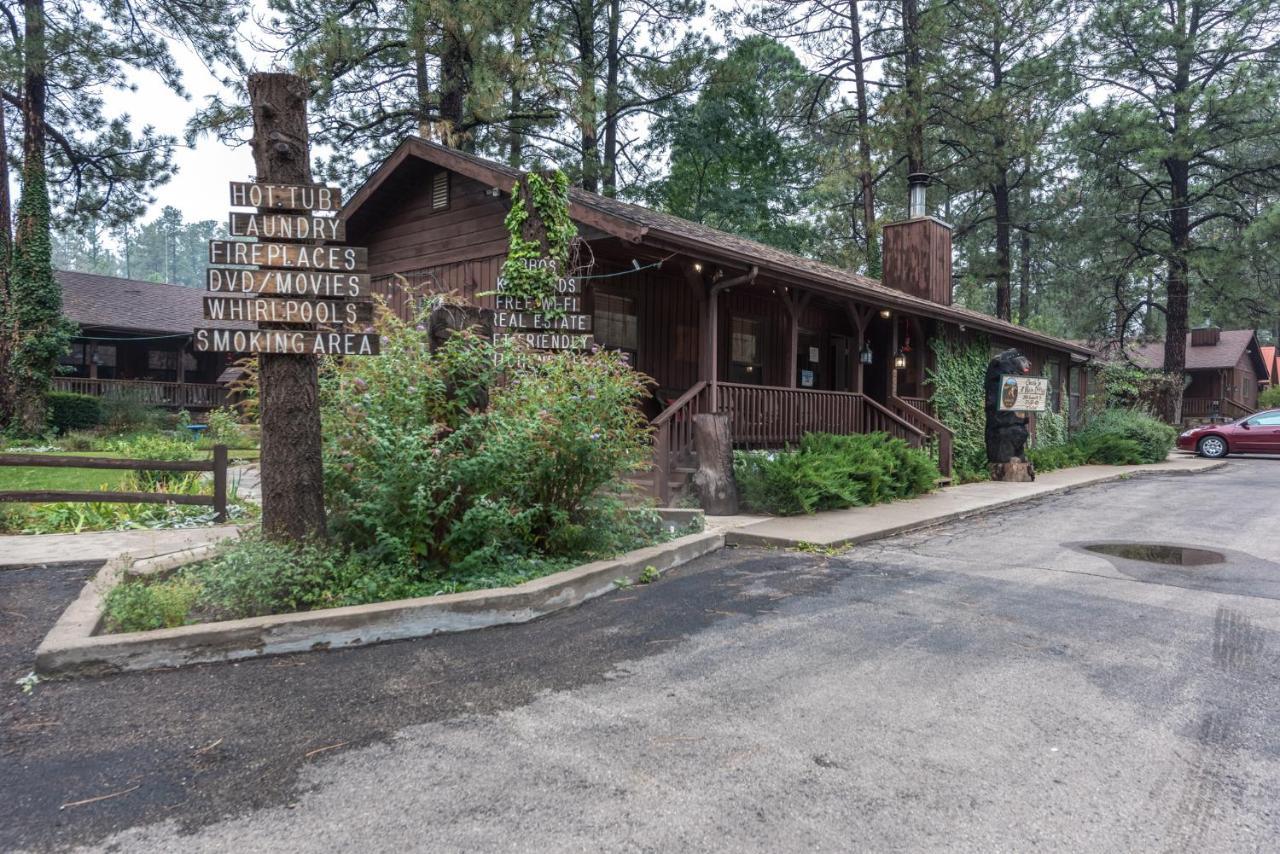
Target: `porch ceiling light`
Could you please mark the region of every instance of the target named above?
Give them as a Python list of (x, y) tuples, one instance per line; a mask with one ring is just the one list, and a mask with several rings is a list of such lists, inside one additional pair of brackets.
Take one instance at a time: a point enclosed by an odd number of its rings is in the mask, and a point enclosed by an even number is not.
[(699, 262), (694, 262), (693, 267), (695, 271), (700, 273), (703, 269), (703, 265)]
[(888, 308), (879, 310), (879, 316), (884, 319), (889, 319), (891, 316), (891, 312)]

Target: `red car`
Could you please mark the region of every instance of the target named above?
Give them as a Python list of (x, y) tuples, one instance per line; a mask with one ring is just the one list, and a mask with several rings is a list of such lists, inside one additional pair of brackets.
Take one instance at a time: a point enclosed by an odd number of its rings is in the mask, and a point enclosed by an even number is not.
[(1230, 423), (1203, 425), (1183, 432), (1177, 439), (1178, 450), (1198, 453), (1203, 457), (1216, 458), (1226, 457), (1229, 453), (1257, 453), (1280, 454), (1280, 408), (1261, 412)]

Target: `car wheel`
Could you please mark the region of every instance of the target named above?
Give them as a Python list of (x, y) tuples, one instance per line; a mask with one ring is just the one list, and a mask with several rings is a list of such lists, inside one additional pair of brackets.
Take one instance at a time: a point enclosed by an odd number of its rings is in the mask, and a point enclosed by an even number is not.
[(1228, 453), (1228, 448), (1227, 443), (1223, 438), (1216, 436), (1209, 436), (1200, 440), (1198, 444), (1198, 452), (1201, 456), (1213, 459), (1225, 457)]

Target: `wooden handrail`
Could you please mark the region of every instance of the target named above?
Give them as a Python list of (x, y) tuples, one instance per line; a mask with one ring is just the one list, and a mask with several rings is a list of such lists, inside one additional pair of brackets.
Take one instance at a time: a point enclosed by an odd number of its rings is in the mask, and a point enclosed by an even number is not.
[[(1223, 398), (1222, 403), (1228, 405), (1236, 410), (1239, 414), (1235, 415), (1236, 418), (1243, 418), (1252, 415), (1256, 410), (1236, 400), (1228, 398)], [(1224, 405), (1224, 414), (1227, 414), (1226, 409)]]
[(903, 398), (895, 396), (890, 398), (890, 402), (907, 413), (909, 417), (918, 420), (938, 436), (938, 463), (940, 473), (945, 477), (950, 477), (952, 472), (954, 439), (954, 432), (938, 419), (926, 411)]
[(907, 432), (910, 434), (915, 434), (922, 442), (928, 435), (922, 430), (901, 417), (870, 397), (864, 395), (863, 398), (865, 403), (873, 409), (878, 411), (892, 421), (896, 423)]
[(651, 423), (655, 427), (670, 420), (682, 408), (708, 386), (708, 381), (700, 380), (668, 406)]

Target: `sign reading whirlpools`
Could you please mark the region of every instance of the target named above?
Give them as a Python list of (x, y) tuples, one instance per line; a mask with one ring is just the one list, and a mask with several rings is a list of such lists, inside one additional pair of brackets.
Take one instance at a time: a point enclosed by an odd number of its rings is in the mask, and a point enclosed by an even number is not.
[(1041, 412), (1048, 410), (1049, 378), (1012, 375), (1006, 375), (1001, 378), (999, 405), (999, 411)]
[[(207, 287), (214, 295), (203, 298), (205, 319), (229, 323), (229, 327), (195, 329), (195, 351), (308, 355), (378, 355), (379, 336), (367, 330), (373, 314), (366, 248), (323, 243), (345, 239), (345, 223), (332, 213), (342, 209), (340, 190), (327, 186), (231, 182), (231, 205), (257, 208), (255, 213), (231, 212), (230, 235), (249, 239), (210, 240)], [(266, 328), (245, 330), (234, 326), (249, 323), (265, 324)]]

